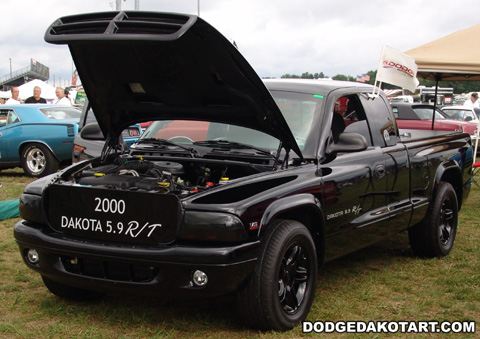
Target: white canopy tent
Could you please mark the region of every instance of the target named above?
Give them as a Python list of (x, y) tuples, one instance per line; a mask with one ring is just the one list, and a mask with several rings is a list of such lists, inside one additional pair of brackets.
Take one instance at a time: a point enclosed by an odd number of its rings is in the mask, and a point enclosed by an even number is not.
[(33, 96), (33, 91), (34, 87), (39, 86), (41, 89), (41, 97), (45, 98), (47, 101), (51, 101), (56, 98), (55, 91), (55, 87), (52, 86), (41, 80), (36, 79), (22, 85), (18, 87), (19, 89), (19, 98), (23, 101), (29, 97)]
[(0, 99), (6, 99), (11, 97), (11, 91), (0, 91)]
[(476, 43), (476, 40), (480, 33), (480, 24), (457, 31), (451, 34), (407, 51), (404, 53), (414, 58), (418, 68), (418, 77), (437, 81), (476, 81), (480, 80), (480, 49)]
[[(422, 78), (436, 81), (436, 86), (435, 97), (437, 97), (438, 81), (480, 81), (480, 49), (477, 45), (476, 40), (480, 33), (480, 23), (469, 28), (463, 29), (446, 36), (407, 51), (404, 53), (414, 58), (418, 67), (417, 76)], [(476, 156), (479, 140), (478, 133), (471, 138), (475, 140), (474, 163), (476, 160)], [(433, 115), (432, 122), (432, 130), (435, 120), (435, 115)], [(436, 107), (437, 101), (436, 99), (433, 106)]]

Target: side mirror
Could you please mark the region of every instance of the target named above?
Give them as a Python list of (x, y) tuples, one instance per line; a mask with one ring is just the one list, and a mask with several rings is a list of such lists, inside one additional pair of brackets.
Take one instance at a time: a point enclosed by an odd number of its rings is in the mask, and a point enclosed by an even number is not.
[(105, 140), (105, 138), (98, 124), (96, 123), (90, 123), (92, 124), (85, 125), (82, 129), (80, 133), (81, 137), (86, 140)]
[(343, 132), (339, 135), (339, 139), (337, 143), (332, 143), (327, 146), (326, 153), (328, 155), (332, 155), (336, 153), (345, 152), (357, 152), (362, 151), (367, 149), (367, 142), (364, 136), (358, 133)]

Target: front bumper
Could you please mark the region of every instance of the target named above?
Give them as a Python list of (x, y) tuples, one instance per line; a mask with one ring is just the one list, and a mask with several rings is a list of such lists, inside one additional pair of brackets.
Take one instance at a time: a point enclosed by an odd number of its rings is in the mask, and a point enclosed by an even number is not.
[[(14, 225), (14, 235), (26, 265), (40, 274), (65, 285), (101, 292), (126, 293), (157, 296), (166, 298), (173, 297), (189, 298), (218, 296), (237, 290), (248, 278), (254, 269), (260, 241), (221, 247), (205, 247), (190, 245), (148, 246), (109, 244), (75, 239), (23, 220)], [(205, 286), (199, 287), (192, 283), (192, 275), (197, 269), (207, 273), (208, 282)], [(31, 264), (27, 259), (27, 249), (34, 249), (38, 252), (40, 261), (36, 264)]]

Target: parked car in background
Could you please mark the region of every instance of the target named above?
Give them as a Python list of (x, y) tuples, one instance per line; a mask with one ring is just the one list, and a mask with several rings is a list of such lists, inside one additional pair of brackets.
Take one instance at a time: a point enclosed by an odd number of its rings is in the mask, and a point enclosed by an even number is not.
[[(78, 133), (74, 140), (73, 152), (71, 154), (73, 164), (74, 163), (84, 160), (94, 158), (100, 156), (105, 145), (104, 137), (98, 125), (94, 114), (89, 104), (88, 99), (85, 99), (85, 101), (81, 114), (79, 125), (79, 129), (80, 133)], [(122, 147), (128, 148), (135, 142), (136, 142), (142, 133), (142, 129), (139, 124), (135, 124), (122, 131), (122, 137), (125, 144), (122, 142)], [(94, 134), (98, 135), (97, 140), (92, 140), (91, 135)], [(90, 137), (86, 138), (82, 136), (89, 133)], [(87, 128), (83, 128), (88, 125), (90, 125)]]
[(78, 124), (81, 112), (73, 107), (66, 107), (55, 105), (0, 105), (0, 169), (22, 167), (27, 175), (41, 177), (57, 171), (61, 164), (70, 164), (74, 138), (78, 131)]
[[(391, 103), (392, 107), (399, 129), (413, 129), (428, 130), (432, 129), (433, 105), (423, 104), (399, 103)], [(451, 131), (463, 131), (468, 133), (473, 136), (478, 127), (477, 123), (466, 121), (452, 120), (441, 110), (437, 107), (435, 115), (434, 130)]]
[(149, 122), (144, 122), (140, 123), (141, 129), (142, 127), (142, 132), (146, 130), (144, 129), (146, 129), (151, 125), (153, 121), (147, 121)]
[(149, 128), (145, 131), (140, 139), (145, 139), (152, 138), (168, 140), (168, 141), (185, 144), (190, 144), (197, 141), (208, 139), (209, 122), (189, 120), (167, 120), (165, 121), (154, 121)]
[(473, 122), (478, 124), (479, 122), (478, 116), (480, 115), (480, 108), (467, 107), (463, 106), (447, 106), (442, 108), (442, 110), (448, 117), (450, 119), (462, 121), (468, 121)]

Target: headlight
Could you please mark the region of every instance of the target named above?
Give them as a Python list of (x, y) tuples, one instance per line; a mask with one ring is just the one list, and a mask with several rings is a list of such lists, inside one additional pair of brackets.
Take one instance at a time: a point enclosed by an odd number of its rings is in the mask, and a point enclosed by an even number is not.
[(20, 217), (28, 221), (36, 223), (46, 224), (46, 221), (43, 216), (42, 203), (42, 197), (38, 195), (23, 193), (20, 198), (19, 211)]
[(180, 238), (188, 240), (213, 241), (228, 242), (235, 241), (239, 241), (247, 239), (247, 233), (240, 219), (234, 215), (225, 213), (204, 212), (194, 211), (186, 211), (185, 214), (181, 232)]
[(54, 173), (47, 176), (38, 179), (32, 182), (26, 186), (23, 193), (20, 198), (19, 211), (20, 217), (28, 221), (45, 224), (47, 223), (45, 217), (44, 219), (44, 214), (42, 202), (42, 196), (44, 189), (60, 174)]

